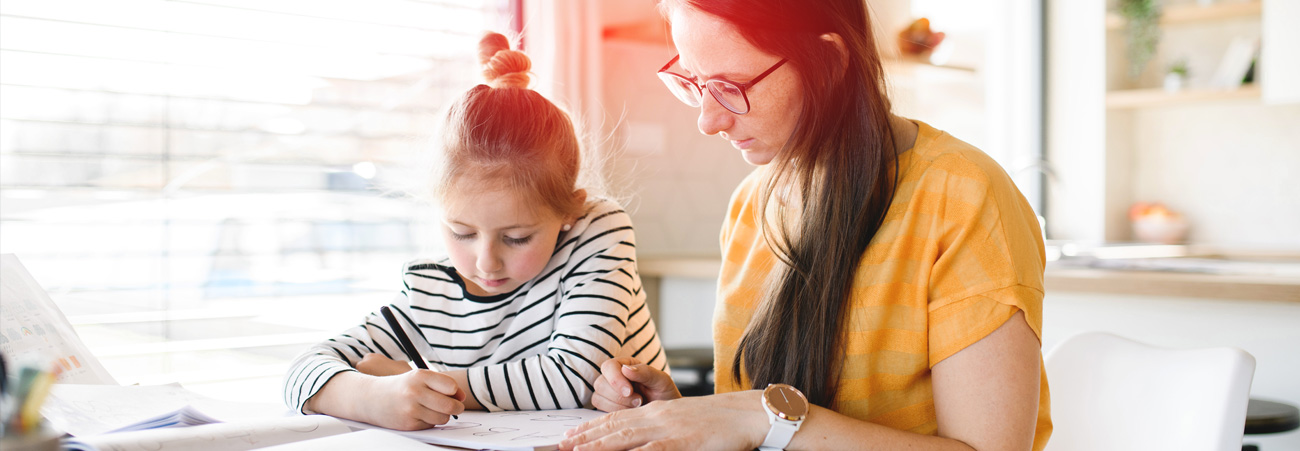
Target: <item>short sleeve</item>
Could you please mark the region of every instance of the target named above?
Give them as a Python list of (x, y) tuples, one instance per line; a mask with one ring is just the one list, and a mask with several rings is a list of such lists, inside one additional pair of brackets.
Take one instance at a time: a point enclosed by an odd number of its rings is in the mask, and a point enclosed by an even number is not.
[(938, 230), (938, 254), (930, 273), (928, 316), (929, 362), (930, 367), (977, 342), (998, 328), (1018, 311), (1023, 311), (1030, 326), (1041, 340), (1044, 255), (1042, 238), (1036, 217), (1029, 205), (1000, 167), (955, 156), (944, 164), (942, 223)]

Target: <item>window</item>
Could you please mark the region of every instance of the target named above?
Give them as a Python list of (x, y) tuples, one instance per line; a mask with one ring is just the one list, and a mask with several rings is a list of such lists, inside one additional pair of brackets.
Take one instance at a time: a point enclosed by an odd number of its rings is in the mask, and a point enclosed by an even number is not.
[(484, 30), (507, 30), (510, 2), (389, 0), (188, 0), (4, 0), (0, 12), (0, 252), (16, 254), (76, 326), (83, 340), (121, 383), (179, 381), (191, 387), (262, 400), (278, 399), (278, 380), (289, 360), (309, 344), (335, 334), (396, 293), (400, 263), (437, 247), (425, 205), (390, 191), (427, 141), (441, 107), (479, 81), (475, 45)]

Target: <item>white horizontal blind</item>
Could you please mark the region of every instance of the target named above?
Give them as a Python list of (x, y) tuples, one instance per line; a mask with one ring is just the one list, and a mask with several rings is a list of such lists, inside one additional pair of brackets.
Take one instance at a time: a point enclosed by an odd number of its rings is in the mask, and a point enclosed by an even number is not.
[[(339, 293), (387, 295), (398, 264), (436, 245), (423, 204), (387, 193), (400, 169), (414, 166), (413, 155), (426, 147), (438, 112), (448, 101), (479, 81), (475, 45), (484, 30), (505, 30), (509, 1), (327, 0), (6, 0), (0, 4), (0, 252), (16, 254), (77, 325), (92, 350), (107, 355), (105, 363), (121, 382), (135, 382), (126, 372), (138, 372), (146, 382), (154, 375), (215, 373), (203, 361), (239, 362), (237, 355), (203, 356), (202, 352), (241, 350), (262, 354), (269, 369), (322, 325), (282, 317), (303, 307), (309, 314), (323, 304), (367, 307)], [(279, 317), (267, 319), (267, 312), (286, 309)], [(238, 345), (221, 341), (242, 336)]]

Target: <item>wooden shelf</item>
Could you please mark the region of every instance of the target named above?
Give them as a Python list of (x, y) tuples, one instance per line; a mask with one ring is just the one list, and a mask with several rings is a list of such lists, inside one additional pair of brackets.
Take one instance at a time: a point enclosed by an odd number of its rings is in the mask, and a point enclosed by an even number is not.
[[(1262, 10), (1262, 1), (1258, 0), (1244, 1), (1220, 0), (1205, 7), (1198, 4), (1180, 5), (1174, 5), (1163, 8), (1160, 23), (1164, 25), (1217, 21), (1236, 18), (1259, 17)], [(1123, 28), (1126, 20), (1117, 13), (1112, 12), (1107, 14), (1106, 21), (1106, 27), (1113, 30)]]
[(1219, 101), (1260, 99), (1261, 93), (1259, 86), (1251, 84), (1242, 86), (1236, 89), (1227, 90), (1198, 89), (1169, 92), (1159, 89), (1150, 89), (1109, 91), (1106, 96), (1106, 105), (1108, 109), (1131, 109), (1183, 105)]
[(977, 68), (968, 66), (945, 64), (936, 64), (929, 61), (927, 57), (916, 55), (884, 55), (883, 62), (887, 65), (896, 65), (904, 67), (929, 67), (952, 70), (962, 72), (977, 72)]

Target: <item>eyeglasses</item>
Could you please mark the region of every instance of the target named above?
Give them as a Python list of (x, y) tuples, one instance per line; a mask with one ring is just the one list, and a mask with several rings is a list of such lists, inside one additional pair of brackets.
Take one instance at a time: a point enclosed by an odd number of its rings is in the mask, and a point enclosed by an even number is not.
[(656, 73), (678, 99), (692, 107), (700, 107), (702, 103), (702, 96), (705, 86), (718, 103), (735, 114), (742, 115), (750, 111), (750, 104), (746, 94), (749, 89), (787, 62), (784, 58), (747, 83), (738, 83), (723, 79), (711, 79), (704, 82), (702, 88), (695, 77), (688, 77), (666, 70), (681, 58), (678, 54)]

